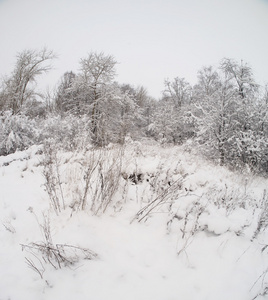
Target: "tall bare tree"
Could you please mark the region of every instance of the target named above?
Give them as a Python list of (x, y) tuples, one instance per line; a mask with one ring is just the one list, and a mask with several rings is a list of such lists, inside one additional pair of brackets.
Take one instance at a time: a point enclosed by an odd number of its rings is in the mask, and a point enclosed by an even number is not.
[(163, 93), (164, 94), (164, 98), (170, 98), (173, 102), (175, 106), (179, 111), (184, 103), (185, 104), (190, 101), (191, 95), (191, 87), (189, 83), (183, 78), (176, 77), (173, 81), (167, 80), (165, 80), (164, 85), (165, 85), (165, 89)]
[(17, 114), (21, 109), (24, 104), (29, 100), (33, 100), (36, 95), (34, 83), (36, 83), (37, 76), (41, 75), (47, 72), (51, 69), (51, 65), (47, 63), (55, 57), (55, 53), (45, 48), (40, 51), (32, 50), (25, 50), (17, 54), (17, 61), (14, 69), (10, 77), (6, 78), (4, 81), (2, 90), (1, 94), (2, 94), (1, 98), (4, 103), (3, 107), (12, 111), (12, 114)]
[(247, 97), (251, 97), (255, 95), (253, 94), (258, 90), (258, 86), (255, 81), (253, 75), (252, 68), (246, 63), (243, 60), (239, 63), (229, 58), (224, 58), (221, 63), (220, 67), (223, 71), (229, 78), (229, 79), (233, 81), (236, 86), (236, 89), (239, 96), (243, 99)]

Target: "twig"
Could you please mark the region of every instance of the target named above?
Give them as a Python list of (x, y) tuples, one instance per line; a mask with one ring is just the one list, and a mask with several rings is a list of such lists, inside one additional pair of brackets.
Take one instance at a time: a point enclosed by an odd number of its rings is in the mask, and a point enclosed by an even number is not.
[(140, 210), (139, 210), (131, 221), (130, 223), (131, 223), (135, 220), (139, 219), (138, 222), (140, 222), (152, 212), (155, 208), (169, 200), (168, 196), (176, 191), (179, 185), (180, 186), (182, 182), (182, 178), (179, 178), (179, 179), (175, 181), (169, 186), (159, 195), (152, 201)]

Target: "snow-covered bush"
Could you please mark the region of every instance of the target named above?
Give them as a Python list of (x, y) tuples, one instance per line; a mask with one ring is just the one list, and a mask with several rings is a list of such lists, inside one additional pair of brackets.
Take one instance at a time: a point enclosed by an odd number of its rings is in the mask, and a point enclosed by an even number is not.
[(91, 138), (89, 128), (89, 121), (87, 117), (83, 117), (79, 118), (70, 114), (63, 118), (58, 115), (49, 115), (42, 123), (42, 138), (43, 142), (49, 139), (60, 148), (69, 151), (86, 148), (91, 142)]
[(23, 150), (39, 142), (39, 131), (37, 125), (38, 120), (30, 120), (27, 116), (23, 115), (12, 115), (11, 112), (5, 112), (0, 118), (0, 155), (7, 155), (14, 152), (18, 150)]
[[(242, 167), (248, 166), (251, 171), (261, 173), (267, 173), (268, 169), (268, 153), (267, 155), (268, 141), (267, 137), (261, 132), (256, 131), (258, 130), (249, 130), (245, 133), (239, 131), (233, 141), (234, 148), (229, 150), (231, 150), (229, 154), (229, 161), (230, 165), (235, 164), (237, 169), (238, 166), (244, 168)], [(236, 161), (232, 160), (236, 157)]]

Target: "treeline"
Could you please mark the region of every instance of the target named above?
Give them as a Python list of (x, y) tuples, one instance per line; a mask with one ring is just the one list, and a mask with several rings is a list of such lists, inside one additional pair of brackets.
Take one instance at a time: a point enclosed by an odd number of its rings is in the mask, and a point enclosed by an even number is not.
[(268, 174), (268, 87), (262, 87), (255, 82), (252, 70), (247, 63), (225, 58), (220, 62), (218, 68), (204, 67), (197, 74), (198, 81), (193, 87), (182, 77), (164, 81), (162, 98), (157, 101), (149, 95), (144, 87), (134, 87), (129, 84), (119, 84), (116, 80), (116, 61), (113, 56), (93, 52), (79, 61), (79, 72), (65, 72), (55, 90), (42, 95), (37, 92), (36, 80), (41, 75), (49, 71), (51, 67), (50, 63), (56, 57), (52, 51), (44, 49), (40, 51), (26, 50), (18, 54), (15, 67), (11, 75), (2, 79), (0, 94), (0, 155), (5, 155), (49, 140), (68, 150), (84, 149), (90, 145), (103, 147), (111, 143), (125, 144), (126, 139), (139, 140), (143, 138), (150, 138), (162, 143), (181, 144), (191, 140), (191, 145), (210, 158), (222, 165), (227, 165), (235, 168), (248, 167), (252, 170)]

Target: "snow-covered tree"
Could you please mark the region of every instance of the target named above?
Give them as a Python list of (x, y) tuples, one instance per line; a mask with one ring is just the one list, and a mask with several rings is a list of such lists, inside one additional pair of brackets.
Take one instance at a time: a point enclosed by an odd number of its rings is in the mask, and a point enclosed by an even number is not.
[(165, 89), (163, 93), (163, 98), (167, 98), (172, 100), (176, 109), (180, 110), (183, 104), (189, 103), (190, 102), (191, 94), (191, 89), (192, 91), (190, 84), (183, 78), (176, 77), (171, 81), (167, 79), (164, 83)]
[(233, 83), (235, 91), (237, 95), (237, 102), (239, 103), (237, 111), (237, 119), (238, 125), (236, 129), (236, 150), (238, 150), (236, 156), (240, 158), (244, 164), (251, 164), (253, 160), (251, 156), (252, 150), (252, 144), (256, 144), (256, 137), (255, 130), (257, 109), (258, 95), (259, 86), (256, 83), (254, 79), (252, 70), (250, 66), (242, 61), (239, 63), (233, 60), (224, 58), (220, 67), (229, 81)]
[(136, 87), (136, 88), (128, 84), (124, 84), (120, 86), (120, 87), (123, 92), (127, 94), (130, 99), (133, 103), (132, 107), (134, 107), (133, 113), (132, 124), (129, 133), (134, 139), (138, 139), (145, 136), (150, 136), (150, 132), (148, 131), (148, 127), (153, 120), (154, 109), (157, 101), (150, 97), (145, 87), (141, 86)]
[(254, 80), (252, 68), (246, 63), (243, 60), (239, 63), (229, 58), (224, 58), (221, 63), (220, 67), (223, 71), (226, 76), (228, 76), (229, 80), (233, 81), (235, 86), (237, 86), (235, 88), (238, 94), (242, 99), (247, 98), (254, 96), (254, 95), (258, 89), (258, 86)]
[(76, 77), (75, 73), (71, 71), (72, 72), (65, 72), (61, 80), (56, 92), (55, 99), (55, 105), (56, 111), (57, 111), (62, 114), (66, 112), (70, 112), (75, 113), (76, 109), (76, 92), (73, 85)]
[[(196, 103), (196, 118), (198, 126), (198, 140), (203, 144), (207, 146), (207, 148), (212, 150), (211, 155), (214, 151), (214, 156), (219, 159), (221, 165), (224, 165), (229, 146), (233, 139), (236, 125), (236, 121), (237, 103), (233, 87), (229, 80), (223, 79), (218, 87), (218, 81), (217, 84), (218, 90), (212, 93), (205, 94), (200, 103)], [(214, 82), (211, 82), (210, 90), (213, 90)]]
[(235, 166), (248, 164), (250, 166), (257, 166), (268, 158), (264, 151), (266, 144), (265, 132), (261, 129), (265, 123), (265, 109), (258, 99), (258, 86), (254, 80), (251, 68), (246, 64), (241, 61), (241, 64), (229, 59), (224, 59), (217, 72), (212, 67), (204, 68), (198, 73), (198, 83), (194, 88), (194, 92), (193, 97), (195, 105), (195, 115), (198, 126), (198, 138), (199, 142), (205, 145), (210, 157), (218, 158), (221, 165), (227, 163)]
[(198, 82), (194, 87), (193, 89), (193, 93), (194, 101), (198, 103), (203, 102), (201, 101), (205, 100), (205, 102), (207, 97), (211, 97), (217, 93), (220, 87), (220, 78), (218, 72), (214, 70), (212, 66), (207, 66), (209, 67), (204, 67), (200, 70), (199, 70), (197, 74)]
[(150, 132), (154, 132), (154, 136), (159, 138), (163, 141), (168, 142), (173, 142), (174, 144), (181, 143), (186, 139), (192, 135), (189, 122), (191, 113), (189, 113), (190, 109), (190, 105), (192, 94), (192, 89), (189, 83), (183, 78), (176, 77), (173, 81), (165, 80), (164, 83), (165, 88), (163, 92), (163, 96), (159, 103), (156, 106), (156, 110), (154, 116), (154, 122), (150, 126)]
[(81, 72), (78, 74), (75, 86), (78, 88), (79, 94), (79, 100), (84, 103), (84, 109), (90, 118), (91, 120), (91, 129), (92, 137), (95, 144), (102, 145), (103, 143), (103, 130), (100, 125), (103, 124), (103, 111), (101, 111), (101, 107), (103, 107), (102, 102), (107, 100), (110, 96), (110, 89), (116, 74), (115, 70), (115, 66), (117, 63), (113, 56), (100, 53), (92, 52), (85, 58), (81, 59), (80, 64)]
[(13, 114), (17, 114), (21, 109), (26, 102), (34, 99), (37, 95), (34, 84), (38, 76), (49, 71), (52, 67), (47, 63), (51, 60), (56, 57), (53, 52), (45, 48), (41, 51), (29, 50), (25, 50), (17, 54), (17, 61), (14, 69), (11, 75), (4, 80), (0, 98), (2, 103), (1, 104), (2, 108), (7, 110), (11, 110)]

